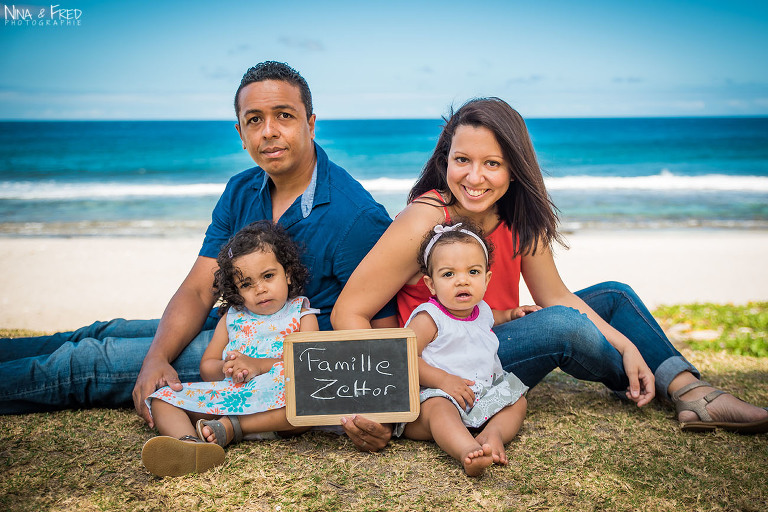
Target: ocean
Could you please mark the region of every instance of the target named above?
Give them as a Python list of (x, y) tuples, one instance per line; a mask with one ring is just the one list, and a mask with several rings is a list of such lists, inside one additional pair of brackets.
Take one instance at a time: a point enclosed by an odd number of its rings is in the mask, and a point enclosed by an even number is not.
[[(0, 236), (163, 236), (202, 235), (210, 219), (210, 213), (230, 176), (255, 165), (242, 148), (232, 121), (69, 121), (65, 122), (0, 122)], [(768, 118), (634, 118), (626, 119), (531, 119), (527, 121), (549, 192), (560, 211), (562, 226), (567, 232), (588, 229), (699, 229), (703, 228), (768, 229)], [(316, 139), (334, 161), (348, 170), (393, 216), (404, 207), (407, 193), (435, 145), (443, 121), (437, 120), (329, 120), (316, 122)]]

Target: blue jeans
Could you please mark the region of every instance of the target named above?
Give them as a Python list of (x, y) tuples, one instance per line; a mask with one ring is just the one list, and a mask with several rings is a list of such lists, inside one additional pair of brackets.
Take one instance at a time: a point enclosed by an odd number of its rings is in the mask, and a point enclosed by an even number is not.
[[(100, 322), (73, 332), (35, 338), (0, 340), (0, 414), (21, 413), (77, 407), (108, 406), (131, 406), (134, 383), (159, 321), (119, 320)], [(590, 321), (576, 310), (561, 306), (553, 306), (493, 328), (500, 340), (499, 355), (505, 369), (512, 372), (531, 388), (557, 366), (578, 379), (602, 382), (612, 390), (625, 390), (628, 384), (620, 355)], [(657, 395), (664, 398), (670, 381), (682, 371), (690, 371), (698, 376), (698, 371), (675, 350), (641, 301), (627, 285), (610, 282), (588, 288), (576, 293), (604, 319), (630, 339), (638, 348), (656, 377)], [(201, 332), (173, 363), (181, 381), (200, 381), (199, 362), (212, 336), (217, 319), (212, 314)]]
[[(104, 406), (109, 407), (131, 406), (133, 387), (160, 320), (131, 320), (117, 319), (107, 322), (98, 322), (75, 331), (46, 336), (0, 340), (0, 414), (15, 414), (59, 409)], [(199, 365), (204, 351), (210, 341), (217, 322), (216, 313), (212, 312), (199, 335), (185, 348), (172, 364), (182, 381), (200, 381)]]
[[(540, 382), (548, 373), (557, 368), (579, 379), (600, 382), (623, 397), (628, 384), (621, 356), (587, 317), (574, 309), (563, 306), (551, 306), (494, 328), (500, 342), (498, 353), (504, 369), (513, 373), (531, 388)], [(622, 283), (606, 282), (576, 292), (599, 316), (633, 342), (654, 374), (657, 397), (666, 398), (669, 384), (680, 372), (689, 371), (699, 378), (699, 373), (672, 345), (646, 307), (630, 287)]]

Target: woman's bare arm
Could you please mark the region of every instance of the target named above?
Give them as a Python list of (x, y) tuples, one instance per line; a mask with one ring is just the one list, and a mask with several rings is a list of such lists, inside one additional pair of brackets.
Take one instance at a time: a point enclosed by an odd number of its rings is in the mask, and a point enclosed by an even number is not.
[(605, 321), (581, 299), (570, 291), (563, 282), (555, 265), (553, 256), (549, 248), (540, 246), (534, 255), (523, 256), (521, 265), (523, 278), (536, 304), (543, 307), (558, 305), (571, 307), (587, 315), (608, 341), (622, 355), (624, 367), (630, 383), (628, 398), (636, 402), (639, 407), (651, 402), (655, 394), (655, 378), (636, 347), (631, 341)]
[(430, 205), (418, 203), (412, 203), (397, 217), (353, 273), (345, 286), (336, 303), (331, 315), (331, 321), (335, 329), (350, 329), (371, 328), (371, 318), (393, 298), (403, 285), (420, 275), (417, 259), (419, 247), (425, 234), (444, 218), (442, 210)]

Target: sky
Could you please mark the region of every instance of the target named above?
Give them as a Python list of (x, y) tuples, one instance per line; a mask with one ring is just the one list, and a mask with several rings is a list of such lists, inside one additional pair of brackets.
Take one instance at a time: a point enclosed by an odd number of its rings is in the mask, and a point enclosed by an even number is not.
[(297, 69), (309, 82), (318, 119), (437, 118), (472, 97), (498, 95), (528, 117), (768, 116), (768, 1), (581, 0), (431, 1), (212, 1), (119, 1), (59, 0), (59, 4), (0, 3), (0, 119), (204, 119), (233, 120), (233, 95), (245, 70), (262, 60), (282, 60)]

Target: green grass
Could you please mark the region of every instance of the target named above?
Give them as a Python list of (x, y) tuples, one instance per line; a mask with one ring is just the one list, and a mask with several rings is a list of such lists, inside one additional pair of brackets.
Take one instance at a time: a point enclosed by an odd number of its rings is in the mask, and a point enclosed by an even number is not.
[[(642, 409), (619, 400), (601, 385), (579, 381), (556, 371), (529, 393), (529, 412), (519, 436), (506, 448), (511, 463), (505, 467), (493, 467), (477, 480), (464, 476), (460, 465), (431, 443), (396, 439), (381, 454), (359, 454), (345, 437), (315, 432), (287, 440), (243, 443), (227, 448), (227, 463), (204, 474), (162, 479), (147, 473), (140, 461), (141, 445), (154, 434), (130, 409), (97, 409), (0, 417), (0, 510), (19, 511), (55, 510), (84, 512), (108, 510), (313, 511), (459, 510), (662, 511), (760, 511), (768, 509), (768, 435), (744, 436), (720, 432), (705, 434), (681, 433), (669, 406), (657, 401)], [(768, 405), (768, 359), (730, 354), (724, 350), (700, 351), (681, 346), (681, 352), (712, 382), (753, 403)], [(721, 329), (720, 324), (707, 324), (709, 329)]]
[(690, 347), (697, 350), (724, 350), (730, 354), (760, 357), (768, 357), (768, 302), (752, 302), (742, 306), (710, 304), (712, 303), (663, 306), (656, 309), (654, 316), (658, 318), (664, 327), (673, 331)]

